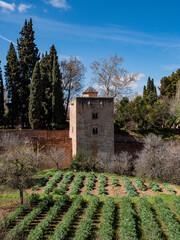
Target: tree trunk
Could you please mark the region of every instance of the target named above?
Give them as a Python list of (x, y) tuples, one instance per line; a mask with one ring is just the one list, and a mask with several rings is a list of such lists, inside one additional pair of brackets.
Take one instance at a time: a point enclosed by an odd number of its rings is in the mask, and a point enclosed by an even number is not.
[(20, 195), (20, 199), (22, 205), (23, 203), (23, 189), (19, 189)]

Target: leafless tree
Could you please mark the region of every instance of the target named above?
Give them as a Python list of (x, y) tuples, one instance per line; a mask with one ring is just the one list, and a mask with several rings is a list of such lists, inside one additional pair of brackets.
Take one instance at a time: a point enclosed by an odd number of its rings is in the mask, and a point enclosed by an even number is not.
[(3, 184), (7, 185), (15, 189), (18, 189), (20, 194), (21, 204), (23, 204), (23, 194), (24, 190), (32, 180), (34, 174), (38, 167), (38, 158), (31, 144), (27, 144), (25, 140), (15, 136), (8, 135), (2, 138), (1, 141), (1, 145), (7, 146), (6, 147), (3, 153), (0, 157), (0, 179), (2, 180)]
[(112, 168), (113, 159), (113, 155), (109, 153), (103, 152), (99, 152), (101, 153), (98, 153), (96, 160), (96, 167), (98, 171), (105, 172), (111, 172)]
[(172, 148), (171, 144), (161, 139), (162, 138), (153, 134), (149, 134), (145, 139), (144, 146), (143, 150), (139, 153), (135, 166), (136, 174), (143, 177), (156, 179), (160, 178), (164, 180), (165, 181), (173, 181), (179, 184), (180, 180), (180, 170), (179, 172), (180, 166), (180, 153), (179, 151)]
[(132, 155), (131, 155), (127, 152), (121, 152), (121, 153), (114, 155), (113, 160), (112, 168), (112, 172), (115, 173), (122, 175), (128, 175), (128, 176), (132, 175)]
[(46, 158), (49, 162), (53, 162), (55, 165), (57, 170), (58, 169), (62, 169), (65, 164), (66, 164), (67, 160), (67, 153), (65, 149), (66, 148), (60, 148), (56, 149), (56, 147), (54, 147), (50, 148), (47, 152), (46, 150), (46, 154), (44, 154), (44, 158)]
[(120, 97), (128, 91), (130, 86), (129, 85), (136, 80), (137, 74), (131, 74), (127, 72), (127, 70), (122, 67), (123, 59), (122, 57), (118, 57), (116, 53), (113, 57), (111, 55), (109, 59), (104, 59), (100, 58), (99, 61), (94, 61), (90, 66), (93, 72), (94, 76), (92, 80), (93, 80), (93, 82), (97, 84), (102, 95), (106, 97), (113, 97), (115, 98)]
[(83, 87), (83, 83), (82, 82), (84, 78), (86, 68), (85, 70), (85, 68), (81, 61), (76, 58), (78, 57), (72, 57), (67, 61), (66, 59), (62, 60), (60, 65), (62, 74), (63, 86), (64, 91), (65, 95), (66, 109), (66, 117), (67, 115), (68, 109), (70, 100), (74, 97), (79, 94)]

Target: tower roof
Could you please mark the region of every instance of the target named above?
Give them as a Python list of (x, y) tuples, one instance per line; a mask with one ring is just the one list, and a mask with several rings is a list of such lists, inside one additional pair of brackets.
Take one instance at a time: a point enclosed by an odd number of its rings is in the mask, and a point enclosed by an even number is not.
[(86, 93), (84, 94), (89, 93), (98, 93), (94, 88), (90, 87), (88, 87), (83, 93), (83, 94)]

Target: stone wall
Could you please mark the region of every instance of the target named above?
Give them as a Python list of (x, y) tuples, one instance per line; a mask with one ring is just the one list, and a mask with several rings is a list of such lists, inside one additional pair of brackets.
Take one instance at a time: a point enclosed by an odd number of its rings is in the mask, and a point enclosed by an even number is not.
[[(38, 146), (38, 148), (43, 150), (46, 149), (46, 150), (52, 147), (60, 148), (64, 148), (67, 154), (67, 158), (64, 165), (63, 164), (63, 168), (68, 168), (70, 163), (70, 161), (72, 154), (72, 142), (70, 138), (69, 137), (69, 131), (67, 130), (57, 130), (53, 131), (49, 130), (14, 130), (10, 131), (2, 130), (4, 131), (0, 131), (0, 137), (7, 134), (14, 135), (26, 138), (27, 139), (32, 142), (36, 150)], [(43, 160), (41, 164), (41, 168), (52, 168), (56, 166), (51, 162)]]

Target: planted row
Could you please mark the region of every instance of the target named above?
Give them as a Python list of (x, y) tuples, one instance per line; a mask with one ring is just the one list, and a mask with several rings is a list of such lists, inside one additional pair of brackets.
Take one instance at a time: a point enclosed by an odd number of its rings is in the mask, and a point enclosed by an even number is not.
[(93, 189), (95, 185), (95, 181), (96, 177), (94, 173), (92, 172), (91, 172), (87, 174), (85, 185), (86, 188), (85, 195), (90, 195), (92, 190), (93, 190)]
[(136, 214), (132, 206), (131, 200), (127, 197), (123, 197), (122, 199), (121, 208), (121, 212), (120, 217), (121, 221), (120, 226), (120, 239), (123, 240), (134, 240), (138, 239), (137, 235), (136, 226), (136, 220), (135, 218)]
[(174, 214), (168, 206), (161, 198), (156, 198), (156, 204), (158, 211), (158, 213), (160, 217), (165, 224), (168, 231), (169, 237), (169, 239), (175, 240), (179, 240), (180, 238), (180, 225), (176, 219)]
[(70, 190), (69, 189), (69, 194), (77, 195), (82, 187), (83, 185), (83, 183), (85, 176), (83, 173), (78, 173), (76, 176), (75, 180), (72, 182), (72, 186)]
[(172, 194), (175, 195), (176, 193), (175, 189), (172, 187), (167, 183), (163, 183), (163, 187)]
[(147, 189), (147, 188), (144, 184), (144, 183), (141, 179), (137, 178), (134, 178), (134, 182), (137, 187), (140, 191), (146, 191)]
[(136, 189), (132, 183), (129, 178), (124, 176), (123, 178), (122, 176), (123, 185), (124, 183), (125, 192), (126, 192), (128, 196), (133, 197), (139, 196), (138, 195), (138, 194), (136, 190)]
[(7, 239), (18, 239), (20, 235), (24, 232), (36, 217), (42, 212), (45, 207), (52, 203), (52, 195), (48, 195), (48, 196), (43, 199), (43, 200), (39, 202), (38, 206), (31, 211), (28, 215), (26, 215), (22, 221), (12, 229), (9, 231)]
[(53, 173), (50, 172), (46, 173), (43, 177), (39, 179), (37, 184), (32, 188), (33, 191), (38, 190), (40, 190), (38, 189), (42, 187), (45, 186), (48, 181), (48, 179), (53, 175), (51, 174)]
[(74, 240), (87, 240), (91, 233), (92, 225), (92, 219), (99, 205), (99, 198), (97, 196), (93, 196), (89, 201), (89, 205), (86, 211), (85, 219), (82, 222), (80, 226), (76, 232)]
[(64, 221), (57, 226), (55, 231), (54, 234), (51, 239), (54, 240), (62, 240), (66, 239), (67, 235), (68, 235), (69, 229), (74, 220), (74, 219), (78, 213), (79, 208), (80, 209), (83, 202), (83, 200), (82, 196), (76, 196), (76, 197), (73, 202), (66, 215), (65, 216)]
[(56, 172), (52, 179), (48, 181), (48, 182), (45, 187), (43, 191), (43, 193), (47, 193), (46, 194), (50, 193), (60, 180), (62, 176), (62, 172), (61, 171), (57, 171), (59, 172)]
[(62, 195), (68, 190), (68, 186), (71, 182), (74, 176), (75, 175), (71, 172), (69, 172), (65, 175), (64, 176), (60, 184), (58, 189), (55, 189), (53, 193), (57, 194)]
[(119, 182), (117, 178), (118, 177), (112, 176), (111, 179), (111, 184), (114, 188), (115, 187), (119, 186)]
[(180, 218), (180, 198), (176, 198), (174, 201), (174, 207), (176, 211)]
[(114, 232), (113, 225), (115, 217), (115, 204), (113, 198), (107, 198), (107, 199), (103, 207), (102, 212), (102, 223), (100, 227), (100, 239), (103, 240), (112, 240), (113, 238)]
[(150, 189), (153, 191), (157, 192), (161, 192), (162, 190), (159, 185), (160, 184), (158, 184), (155, 182), (151, 182), (149, 185)]
[(106, 195), (107, 193), (106, 187), (107, 185), (107, 178), (104, 174), (100, 174), (98, 177), (98, 185), (99, 183), (98, 190), (98, 194), (101, 195)]
[(140, 214), (142, 227), (144, 233), (145, 239), (149, 240), (149, 239), (153, 240), (162, 239), (162, 231), (157, 222), (153, 212), (151, 208), (151, 206), (149, 202), (148, 202), (146, 198), (140, 198), (139, 205), (138, 209)]

